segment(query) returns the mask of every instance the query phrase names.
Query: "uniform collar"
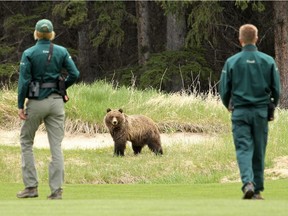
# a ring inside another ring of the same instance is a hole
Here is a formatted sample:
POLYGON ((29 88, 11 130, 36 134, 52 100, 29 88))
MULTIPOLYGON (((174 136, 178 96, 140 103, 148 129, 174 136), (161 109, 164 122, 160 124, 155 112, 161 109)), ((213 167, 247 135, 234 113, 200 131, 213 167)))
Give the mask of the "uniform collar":
POLYGON ((41 39, 37 41, 37 44, 50 44, 50 40, 45 39, 41 39))
POLYGON ((256 46, 251 44, 247 44, 249 45, 246 45, 243 47, 242 48, 243 51, 257 51, 258 50, 256 46))

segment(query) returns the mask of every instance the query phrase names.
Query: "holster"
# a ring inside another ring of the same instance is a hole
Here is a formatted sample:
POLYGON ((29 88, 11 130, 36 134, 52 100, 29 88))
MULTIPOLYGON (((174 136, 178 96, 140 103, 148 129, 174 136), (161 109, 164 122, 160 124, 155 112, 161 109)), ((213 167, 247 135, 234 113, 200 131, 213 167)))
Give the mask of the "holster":
POLYGON ((268 106, 268 121, 273 121, 274 119, 275 106, 274 103, 270 102, 268 106))
POLYGON ((32 81, 29 83, 28 98, 37 98, 39 97, 40 87, 40 82, 36 81, 32 81))
POLYGON ((66 79, 62 76, 61 75, 58 79, 57 86, 59 92, 63 99, 63 100, 65 103, 69 101, 69 98, 66 91, 65 80, 66 79))

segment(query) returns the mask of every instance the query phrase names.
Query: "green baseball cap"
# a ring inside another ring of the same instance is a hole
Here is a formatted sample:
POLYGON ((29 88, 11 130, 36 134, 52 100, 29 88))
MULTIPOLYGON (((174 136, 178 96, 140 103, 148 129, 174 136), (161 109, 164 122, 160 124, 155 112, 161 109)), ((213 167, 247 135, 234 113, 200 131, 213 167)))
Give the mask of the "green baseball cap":
POLYGON ((51 33, 53 30, 53 25, 51 21, 47 19, 44 19, 40 20, 36 23, 35 30, 42 33, 51 33))

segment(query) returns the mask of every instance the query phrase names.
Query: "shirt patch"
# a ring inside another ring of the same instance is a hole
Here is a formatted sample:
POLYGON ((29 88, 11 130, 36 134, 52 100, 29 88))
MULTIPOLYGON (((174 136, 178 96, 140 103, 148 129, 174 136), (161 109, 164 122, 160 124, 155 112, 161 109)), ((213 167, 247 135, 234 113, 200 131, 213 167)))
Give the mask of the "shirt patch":
POLYGON ((20 65, 25 65, 25 63, 24 62, 20 62, 20 65))
POLYGON ((49 51, 47 50, 43 50, 43 53, 47 53, 48 55, 49 51))
POLYGON ((255 62, 255 60, 246 60, 246 63, 250 64, 254 64, 255 62))

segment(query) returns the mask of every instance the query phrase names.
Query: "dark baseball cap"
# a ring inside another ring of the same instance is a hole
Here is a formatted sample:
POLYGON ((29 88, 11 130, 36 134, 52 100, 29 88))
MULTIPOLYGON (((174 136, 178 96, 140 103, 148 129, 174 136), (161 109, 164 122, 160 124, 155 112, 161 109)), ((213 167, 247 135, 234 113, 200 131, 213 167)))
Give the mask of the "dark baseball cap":
POLYGON ((42 33, 51 33, 53 30, 53 25, 51 21, 47 19, 44 19, 40 20, 36 23, 35 30, 42 33))

